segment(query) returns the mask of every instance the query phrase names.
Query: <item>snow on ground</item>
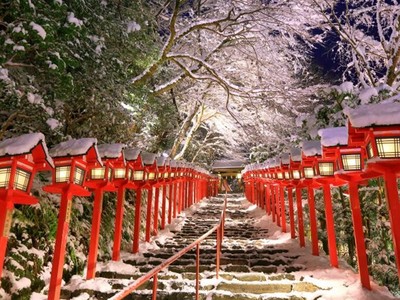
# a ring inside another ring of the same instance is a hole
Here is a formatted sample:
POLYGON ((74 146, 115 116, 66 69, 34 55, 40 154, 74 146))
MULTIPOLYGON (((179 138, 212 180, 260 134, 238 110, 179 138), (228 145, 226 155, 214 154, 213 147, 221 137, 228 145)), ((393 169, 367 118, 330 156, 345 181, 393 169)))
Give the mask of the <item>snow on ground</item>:
MULTIPOLYGON (((320 256, 315 256, 311 255, 311 248, 308 243, 305 248, 300 248, 297 239, 291 239, 289 227, 288 229, 289 233, 282 233, 281 228, 272 222, 272 218, 265 215, 265 211, 260 208, 253 205, 242 198, 242 206, 247 211, 251 211, 251 216, 256 219, 256 225, 263 229, 267 229, 269 233, 268 238, 264 240, 264 245, 272 245, 289 250, 289 254, 299 255, 299 257, 295 262, 296 265, 302 265, 306 266, 306 270, 299 271, 292 273, 298 278, 303 277, 308 281, 322 288, 330 288, 321 292, 322 297, 318 299, 346 299, 369 300, 377 300, 398 299, 391 294, 386 287, 380 286, 371 280, 372 292, 362 288, 358 274, 344 261, 340 260, 340 265, 338 269, 330 267, 329 257, 324 254, 320 254, 320 256)), ((301 296, 307 297, 307 293, 301 296)))

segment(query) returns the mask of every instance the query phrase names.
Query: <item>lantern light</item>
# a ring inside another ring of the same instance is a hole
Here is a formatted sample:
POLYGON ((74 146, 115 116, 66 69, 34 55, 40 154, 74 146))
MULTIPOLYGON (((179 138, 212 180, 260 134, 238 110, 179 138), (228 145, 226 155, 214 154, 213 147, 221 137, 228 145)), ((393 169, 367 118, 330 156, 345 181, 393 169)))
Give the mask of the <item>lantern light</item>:
POLYGON ((126 169, 124 168, 115 168, 114 171, 114 179, 124 179, 126 174, 126 169))
POLYGON ((137 181, 143 181, 144 179, 144 171, 140 170, 136 170, 134 171, 133 172, 133 176, 132 180, 137 181))
POLYGON ((91 169, 90 174, 90 178, 94 180, 99 179, 104 179, 105 177, 105 173, 106 169, 105 167, 101 167, 99 168, 95 168, 91 169))
POLYGON ((292 173, 293 178, 295 179, 299 179, 301 178, 301 174, 299 170, 293 170, 292 173))
POLYGON ((305 167, 303 168, 304 176, 305 178, 309 179, 314 177, 315 173, 314 174, 314 169, 311 167, 305 167))
POLYGON ((320 162, 318 163, 319 175, 322 176, 333 176, 334 174, 334 163, 332 162, 320 162))
POLYGON ((400 137, 390 137, 386 138, 380 137, 376 137, 375 141, 376 141, 377 150, 379 158, 400 158, 400 137))
POLYGON ((357 153, 359 154, 342 154, 341 156, 343 168, 346 171, 357 171, 361 170, 361 154, 357 153))
POLYGON ((12 169, 8 167, 6 168, 0 168, 0 188, 8 187, 10 179, 11 170, 12 169))

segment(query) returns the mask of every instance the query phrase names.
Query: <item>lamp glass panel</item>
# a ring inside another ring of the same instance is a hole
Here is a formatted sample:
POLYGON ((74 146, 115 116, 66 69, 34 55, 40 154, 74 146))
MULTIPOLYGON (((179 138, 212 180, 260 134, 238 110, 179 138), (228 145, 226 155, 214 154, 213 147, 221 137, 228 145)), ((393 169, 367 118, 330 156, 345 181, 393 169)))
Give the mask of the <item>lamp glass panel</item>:
POLYGON ((318 162, 319 171, 319 175, 324 176, 330 176, 334 175, 334 164, 331 162, 320 162, 319 164, 318 162))
POLYGON ((11 168, 0 168, 0 188, 4 188, 8 187, 9 182, 10 180, 11 168))
POLYGON ((133 180, 142 181, 144 178, 144 171, 134 171, 133 174, 133 180))
POLYGON ((95 168, 91 169, 90 176, 91 179, 104 179, 105 175, 105 167, 101 167, 99 168, 95 168))
POLYGON ((75 167, 74 179, 74 183, 80 185, 82 185, 84 180, 85 175, 85 171, 81 168, 77 167, 75 167))
POLYGON ((290 179, 291 178, 290 173, 291 172, 287 171, 285 173, 285 177, 286 179, 290 179))
POLYGON ((293 170, 292 173, 293 178, 296 179, 300 179, 301 178, 300 171, 298 170, 293 170))
POLYGON ((155 178, 155 173, 154 172, 150 172, 149 174, 148 172, 148 180, 154 180, 155 178))
POLYGON ((30 176, 31 178, 31 173, 21 169, 19 169, 17 167, 14 180, 14 188, 26 192, 29 184, 30 176))
POLYGON ((341 157, 342 159, 343 169, 346 171, 361 170, 361 155, 359 154, 342 154, 341 157))
POLYGON ((376 143, 378 152, 378 156, 381 158, 400 158, 400 137, 395 137, 391 138, 376 138, 376 143))
POLYGON ((165 172, 164 174, 164 178, 168 178, 168 172, 165 172))
POLYGON ((303 172, 304 170, 304 177, 307 178, 313 178, 315 174, 314 173, 314 169, 311 167, 304 167, 303 172))
POLYGON ((242 177, 242 173, 241 175, 240 173, 236 175, 237 180, 238 179, 241 179, 242 177))
POLYGON ((366 151, 367 149, 367 154, 369 159, 373 157, 374 157, 374 155, 372 145, 371 143, 368 143, 367 147, 366 151))
POLYGON ((55 171, 56 173, 56 183, 64 182, 68 182, 69 181, 71 168, 70 166, 59 166, 61 167, 56 167, 55 171))
POLYGON ((279 179, 283 179, 283 173, 282 172, 278 172, 277 175, 278 180, 279 179))
POLYGON ((126 169, 124 168, 115 168, 114 171, 114 179, 124 179, 126 174, 126 169))
POLYGON ((127 177, 129 180, 132 176, 132 171, 130 168, 128 171, 128 175, 127 177))
POLYGON ((171 178, 175 177, 175 173, 173 171, 170 175, 171 178))

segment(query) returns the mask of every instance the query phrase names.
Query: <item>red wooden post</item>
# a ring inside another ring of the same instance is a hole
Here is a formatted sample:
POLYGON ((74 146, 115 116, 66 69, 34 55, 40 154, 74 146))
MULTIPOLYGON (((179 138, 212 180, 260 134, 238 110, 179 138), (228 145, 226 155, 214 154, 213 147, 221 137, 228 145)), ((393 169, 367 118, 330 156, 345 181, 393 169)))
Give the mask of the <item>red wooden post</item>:
POLYGON ((14 203, 10 200, 6 200, 0 199, 0 254, 0 279, 1 277, 4 263, 5 255, 7 247, 8 237, 11 226, 12 220, 12 215, 14 207, 14 203))
POLYGON ((173 197, 173 191, 174 185, 171 181, 171 184, 169 186, 169 196, 168 203, 169 201, 168 214, 168 224, 171 224, 172 220, 173 202, 174 204, 173 197))
POLYGON ((178 182, 175 182, 174 185, 174 189, 173 206, 173 218, 175 219, 177 215, 177 206, 179 202, 178 195, 179 195, 178 192, 178 182))
POLYGON ((317 227, 316 212, 315 205, 314 192, 313 188, 310 184, 308 187, 308 195, 309 215, 311 233, 312 251, 312 255, 319 256, 318 237, 317 227))
POLYGON ((154 187, 150 186, 147 191, 147 204, 146 221, 145 240, 146 242, 150 242, 151 230, 152 212, 153 193, 153 188, 154 187))
POLYGON ((281 184, 279 185, 280 191, 280 196, 281 214, 282 232, 286 233, 287 232, 286 215, 285 196, 284 195, 284 188, 283 184, 281 184))
POLYGON ((266 206, 266 211, 269 216, 271 214, 271 210, 270 193, 269 189, 270 185, 268 183, 265 189, 266 206))
POLYGON ((294 217, 293 197, 293 188, 290 186, 288 186, 288 196, 289 208, 290 226, 291 238, 294 239, 296 238, 295 232, 294 217))
POLYGON ((397 173, 386 170, 384 174, 385 188, 386 199, 388 206, 389 215, 390 219, 392 236, 393 240, 394 253, 395 253, 397 269, 399 278, 400 280, 400 216, 400 204, 398 188, 398 184, 396 174, 397 173))
POLYGON ((364 236, 362 218, 359 199, 358 186, 357 182, 349 181, 349 188, 350 200, 352 215, 353 227, 356 246, 357 256, 357 260, 361 282, 364 288, 371 289, 366 251, 364 236))
POLYGON ((122 240, 123 220, 124 211, 125 193, 125 188, 124 186, 120 186, 119 188, 118 186, 117 198, 116 211, 114 236, 113 249, 112 260, 115 261, 119 261, 120 259, 120 249, 122 240))
POLYGON ((92 219, 92 225, 90 239, 89 252, 88 257, 87 272, 86 279, 92 279, 95 277, 98 252, 98 247, 100 231, 101 220, 101 216, 103 201, 103 188, 99 188, 94 190, 94 199, 92 219))
POLYGON ((276 195, 275 188, 273 184, 270 185, 271 194, 272 210, 272 218, 273 222, 276 222, 276 195))
POLYGON ((165 229, 166 221, 166 199, 167 189, 168 185, 166 184, 163 185, 162 198, 162 205, 161 222, 161 228, 162 230, 165 229))
POLYGON ((72 200, 73 194, 70 186, 67 189, 63 191, 61 198, 60 210, 59 212, 55 246, 53 259, 49 291, 48 294, 48 299, 54 300, 55 299, 59 299, 59 297, 61 290, 62 279, 66 247, 69 227, 70 218, 72 207, 72 200))
POLYGON ((330 185, 329 183, 325 183, 322 185, 323 189, 324 198, 325 206, 325 213, 327 230, 328 242, 329 253, 331 266, 338 268, 338 262, 336 242, 336 237, 334 225, 334 220, 332 204, 330 185))
POLYGON ((141 216, 141 206, 142 190, 143 189, 139 188, 136 190, 135 209, 134 232, 133 235, 133 254, 138 253, 139 249, 140 236, 141 216))
POLYGON ((305 247, 304 225, 303 214, 302 200, 301 193, 301 187, 296 186, 296 200, 297 206, 298 230, 300 247, 305 247))
POLYGON ((280 190, 280 186, 281 185, 277 184, 275 186, 275 202, 276 214, 277 226, 281 227, 281 212, 282 214, 281 207, 281 202, 280 197, 281 195, 280 190))
POLYGON ((153 229, 153 234, 156 235, 158 234, 158 226, 159 208, 159 203, 160 191, 161 187, 155 187, 155 200, 154 204, 153 229))

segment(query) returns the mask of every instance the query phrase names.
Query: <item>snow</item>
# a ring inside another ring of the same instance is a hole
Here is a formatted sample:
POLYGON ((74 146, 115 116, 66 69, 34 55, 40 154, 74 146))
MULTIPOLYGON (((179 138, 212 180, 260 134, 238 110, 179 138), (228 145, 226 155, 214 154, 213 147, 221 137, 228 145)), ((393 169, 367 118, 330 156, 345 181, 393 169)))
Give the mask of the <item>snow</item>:
POLYGON ((70 290, 85 290, 85 289, 98 291, 103 292, 111 291, 113 287, 109 284, 107 279, 103 278, 98 278, 90 280, 86 280, 82 277, 79 275, 73 275, 69 283, 65 288, 69 289, 70 290))
POLYGON ((310 156, 321 155, 322 153, 321 146, 321 142, 319 141, 303 141, 301 144, 302 150, 305 156, 310 156))
POLYGON ((400 124, 400 103, 396 102, 390 103, 383 103, 363 105, 357 107, 353 109, 349 108, 345 108, 344 112, 348 117, 353 127, 360 128, 364 127, 368 127, 376 125, 396 125, 400 124))
POLYGON ((81 27, 83 25, 83 21, 76 18, 73 12, 70 12, 67 17, 67 21, 72 24, 76 25, 77 27, 81 27))
POLYGON ((25 51, 25 47, 21 45, 16 45, 13 47, 13 51, 25 51))
POLYGON ((4 140, 0 142, 0 156, 12 155, 16 155, 28 153, 36 146, 41 142, 46 156, 46 159, 50 165, 53 165, 53 162, 51 158, 48 154, 47 146, 46 146, 44 134, 40 133, 31 133, 29 134, 25 134, 17 137, 4 140))
POLYGON ((156 154, 142 151, 141 154, 140 153, 144 165, 152 165, 155 161, 157 155, 156 154))
POLYGON ((32 104, 42 104, 44 102, 42 96, 38 94, 34 94, 29 92, 27 94, 27 100, 32 104))
POLYGON ((352 82, 346 81, 347 82, 343 82, 340 86, 336 87, 336 90, 340 91, 338 92, 347 93, 352 93, 354 89, 354 86, 352 82))
POLYGON ((137 23, 134 21, 132 21, 127 24, 127 32, 129 33, 133 32, 138 31, 141 29, 141 26, 137 23))
POLYGON ((132 161, 137 160, 141 151, 140 149, 130 148, 126 148, 128 149, 124 149, 124 155, 126 160, 128 161, 132 161))
POLYGON ((100 272, 117 272, 121 274, 132 274, 132 275, 136 274, 139 270, 135 267, 130 264, 127 264, 121 261, 109 261, 111 262, 103 263, 98 263, 97 268, 100 272))
POLYGON ((6 81, 6 82, 10 80, 10 78, 8 76, 8 69, 2 68, 0 68, 0 80, 6 81))
POLYGON ((297 148, 294 148, 290 149, 290 152, 291 160, 297 162, 301 161, 301 149, 297 148))
POLYGON ((116 158, 120 157, 123 150, 126 146, 125 144, 119 143, 115 143, 111 144, 105 144, 97 145, 97 147, 99 154, 101 158, 116 158))
POLYGON ((55 157, 62 157, 69 156, 82 155, 86 154, 91 147, 96 146, 97 142, 97 138, 83 138, 81 139, 72 139, 61 143, 57 145, 50 149, 50 156, 55 157))
POLYGON ((318 132, 321 138, 321 142, 322 146, 327 147, 331 147, 341 145, 347 145, 348 143, 348 131, 347 127, 332 127, 334 128, 330 128, 320 129, 318 132))
POLYGON ((361 104, 365 104, 369 103, 372 97, 377 96, 378 96, 378 92, 376 88, 374 87, 367 87, 369 88, 362 89, 359 94, 359 98, 361 102, 361 104))
POLYGON ((44 40, 46 37, 46 32, 42 26, 33 22, 29 22, 31 23, 29 24, 32 28, 32 29, 36 31, 40 37, 44 40))
POLYGON ((288 165, 290 162, 290 154, 288 153, 283 153, 281 156, 281 163, 285 165, 288 165))
POLYGON ((49 118, 46 122, 47 125, 53 130, 60 126, 60 122, 57 120, 53 118, 49 118))

